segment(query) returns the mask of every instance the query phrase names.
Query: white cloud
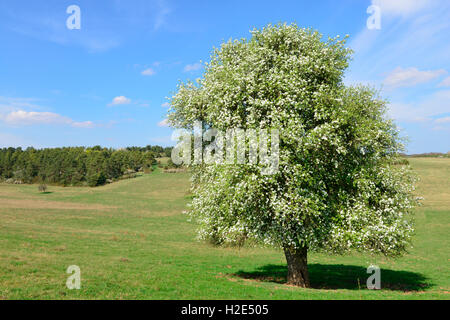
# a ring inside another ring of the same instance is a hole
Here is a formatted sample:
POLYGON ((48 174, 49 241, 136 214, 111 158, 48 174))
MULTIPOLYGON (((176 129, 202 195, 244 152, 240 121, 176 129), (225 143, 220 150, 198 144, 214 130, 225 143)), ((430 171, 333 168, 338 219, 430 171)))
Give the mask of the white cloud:
POLYGON ((74 122, 71 124, 73 127, 80 128, 92 128, 96 125, 91 121, 86 121, 82 122, 74 122))
POLYGON ((131 103, 131 99, 128 98, 124 96, 116 96, 108 106, 120 105, 124 105, 129 104, 131 103))
POLYGON ((40 100, 33 98, 13 98, 0 96, 0 121, 7 125, 12 126, 43 125, 49 124, 52 125, 63 125, 78 128, 91 128, 99 126, 100 124, 89 121, 76 121, 68 117, 53 112, 41 111, 46 108, 36 104, 34 102, 40 100))
POLYGON ((90 128, 94 127, 94 123, 91 121, 77 122, 69 118, 55 113, 49 112, 41 112, 31 111, 17 110, 9 113, 5 115, 1 115, 0 118, 4 123, 15 126, 21 126, 41 124, 52 124, 67 125, 78 128, 90 128))
POLYGON ((433 4, 434 0, 372 0, 372 4, 380 7, 382 15, 386 14, 387 15, 394 15, 407 16, 420 11, 432 4, 433 4))
POLYGON ((22 108, 29 109, 41 109, 43 108, 35 103, 40 99, 30 98, 16 98, 0 96, 0 110, 5 111, 14 111, 18 109, 24 109, 22 108))
POLYGON ((164 103, 160 105, 164 108, 169 108, 170 106, 171 105, 167 102, 164 103))
POLYGON ((450 57, 449 53, 450 45, 448 41, 448 31, 450 27, 450 1, 446 0, 435 1, 431 0, 428 5, 412 17, 404 18, 382 13, 382 30, 369 30, 365 24, 361 24, 362 30, 351 38, 350 47, 356 51, 349 71, 358 79, 379 79, 380 73, 393 70, 397 65, 415 66, 421 68, 427 67, 430 71, 449 65, 450 57))
POLYGON ((391 88, 406 87, 411 87, 419 84, 428 82, 446 73, 446 71, 442 69, 437 70, 421 71, 416 68, 412 67, 404 69, 400 67, 396 67, 385 79, 384 84, 391 88))
POLYGON ((442 117, 444 118, 439 118, 434 121, 439 124, 446 123, 450 123, 450 117, 442 117))
POLYGON ((438 85, 441 87, 450 87, 450 76, 448 77, 447 77, 438 85))
POLYGON ((156 74, 156 73, 152 68, 148 68, 148 69, 142 71, 141 74, 147 76, 151 76, 156 74))
POLYGON ((431 121, 431 119, 425 110, 415 105, 404 103, 390 103, 389 106, 389 113, 392 118, 398 121, 411 123, 416 122, 426 122, 431 121))
MULTIPOLYGON (((450 111, 450 90, 441 90, 429 96, 422 100, 415 103, 391 103, 389 106, 389 115, 395 120, 403 122, 418 122, 431 123, 439 120, 439 117, 446 114, 450 111), (432 120, 437 118, 437 120, 432 120)), ((447 123, 446 120, 441 120, 437 123, 447 123)), ((447 119, 445 118, 440 118, 441 119, 447 119)))
POLYGON ((201 63, 197 62, 198 63, 190 64, 189 64, 184 67, 184 71, 187 72, 197 71, 198 70, 202 68, 202 67, 201 63))
MULTIPOLYGON (((101 30, 97 28, 90 29, 90 32, 67 32, 66 19, 60 19, 60 15, 57 11, 51 10, 44 5, 43 5, 32 10, 22 10, 15 12, 9 10, 3 18, 8 20, 9 29, 17 33, 28 37, 51 42, 66 46, 79 46, 87 49, 89 53, 103 52, 116 47, 120 45, 121 41, 117 34, 109 30, 101 30)), ((80 29, 83 30, 83 16, 80 29)))
POLYGON ((3 121, 9 124, 16 125, 28 125, 41 123, 42 124, 69 124, 72 122, 71 119, 52 112, 40 112, 19 110, 18 111, 14 111, 10 113, 3 117, 3 121))
POLYGON ((165 120, 160 121, 158 124, 159 127, 167 127, 169 126, 168 119, 163 119, 165 120))
POLYGON ((172 11, 168 6, 165 0, 158 0, 157 4, 159 9, 159 11, 157 13, 154 25, 154 30, 156 31, 166 23, 166 18, 171 12, 172 11))

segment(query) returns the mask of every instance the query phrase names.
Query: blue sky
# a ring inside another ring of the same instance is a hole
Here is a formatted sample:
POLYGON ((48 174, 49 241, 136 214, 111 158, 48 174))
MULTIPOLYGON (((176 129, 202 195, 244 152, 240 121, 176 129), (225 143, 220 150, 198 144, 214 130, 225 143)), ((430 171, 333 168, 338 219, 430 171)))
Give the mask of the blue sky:
POLYGON ((202 73, 201 61, 207 61, 212 48, 231 38, 249 37, 249 29, 260 28, 268 23, 295 22, 300 26, 317 28, 324 36, 349 35, 348 45, 356 51, 345 79, 346 84, 365 83, 380 89, 382 96, 390 101, 390 116, 395 118, 404 135, 409 136, 408 153, 450 151, 450 2, 446 0, 404 0, 254 1, 96 0, 46 0, 39 1, 3 0, 0 4, 0 146, 21 146, 50 147, 76 145, 100 145, 114 147, 151 144, 172 145, 170 128, 165 126, 166 100, 174 91, 178 82, 200 77, 202 73), (81 30, 71 30, 66 27, 69 5, 79 5, 81 12, 81 30), (371 15, 366 12, 372 3, 381 9, 381 29, 368 29, 366 22, 371 15))

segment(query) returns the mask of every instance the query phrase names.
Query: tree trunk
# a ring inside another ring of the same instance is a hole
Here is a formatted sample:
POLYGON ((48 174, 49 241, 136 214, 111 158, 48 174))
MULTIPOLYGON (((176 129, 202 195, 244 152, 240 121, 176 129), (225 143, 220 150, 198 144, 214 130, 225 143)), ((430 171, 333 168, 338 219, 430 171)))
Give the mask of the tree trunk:
POLYGON ((288 267, 287 284, 293 285, 305 288, 309 288, 310 284, 309 275, 307 265, 307 247, 303 247, 298 249, 290 248, 284 248, 284 250, 288 267))

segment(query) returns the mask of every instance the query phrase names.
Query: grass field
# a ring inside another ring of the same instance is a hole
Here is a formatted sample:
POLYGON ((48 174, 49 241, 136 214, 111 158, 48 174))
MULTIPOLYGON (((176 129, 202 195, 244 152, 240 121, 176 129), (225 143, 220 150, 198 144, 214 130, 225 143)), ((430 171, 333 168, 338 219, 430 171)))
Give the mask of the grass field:
POLYGON ((358 254, 340 257, 321 254, 311 254, 308 259, 313 289, 301 289, 285 285, 286 266, 283 253, 267 248, 216 248, 195 240, 195 226, 182 212, 189 200, 189 181, 187 173, 165 174, 159 171, 146 175, 97 188, 67 187, 49 187, 48 193, 39 193, 36 185, 12 185, 0 184, 0 299, 7 299, 412 299, 450 299, 450 285, 449 269, 450 199, 450 159, 426 158, 415 158, 409 160, 421 178, 417 193, 424 197, 423 206, 416 210, 417 233, 410 253, 397 260, 358 254), (371 263, 380 265, 382 290, 366 290, 366 269, 371 263), (81 290, 66 289, 66 270, 69 265, 78 265, 81 270, 81 290))

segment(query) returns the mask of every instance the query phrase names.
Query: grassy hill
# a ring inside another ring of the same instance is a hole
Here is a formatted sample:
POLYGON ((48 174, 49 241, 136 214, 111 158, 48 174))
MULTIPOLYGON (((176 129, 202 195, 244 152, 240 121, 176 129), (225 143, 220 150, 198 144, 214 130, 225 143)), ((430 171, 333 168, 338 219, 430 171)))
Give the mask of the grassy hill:
POLYGON ((14 185, 0 184, 0 299, 263 299, 449 299, 450 287, 449 261, 450 205, 450 158, 409 158, 410 163, 421 177, 417 193, 424 197, 423 206, 416 210, 417 233, 411 253, 397 260, 358 254, 341 257, 322 254, 310 254, 309 259, 310 273, 313 289, 301 289, 285 285, 286 266, 283 253, 269 248, 216 248, 195 240, 195 225, 182 213, 190 199, 188 173, 165 174, 158 170, 150 174, 96 188, 66 187, 50 187, 47 193, 38 193, 36 185, 14 185), (380 265, 382 290, 374 291, 366 290, 366 269, 371 263, 380 265), (81 269, 81 290, 68 290, 65 285, 67 277, 66 270, 69 265, 78 265, 81 269))

